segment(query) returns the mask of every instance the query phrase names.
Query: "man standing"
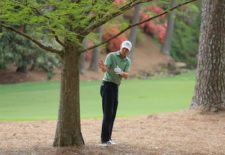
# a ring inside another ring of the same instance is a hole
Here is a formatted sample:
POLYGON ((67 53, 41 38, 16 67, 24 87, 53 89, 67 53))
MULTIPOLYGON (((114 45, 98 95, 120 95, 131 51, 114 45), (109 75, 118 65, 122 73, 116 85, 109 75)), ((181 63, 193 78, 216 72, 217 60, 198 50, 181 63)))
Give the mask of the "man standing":
POLYGON ((102 60, 99 61, 99 67, 104 73, 104 75, 102 83, 100 90, 100 92, 102 99, 103 119, 102 123, 101 140, 102 144, 114 144, 116 143, 111 140, 112 131, 117 109, 118 103, 118 88, 121 82, 122 77, 123 78, 127 79, 128 77, 128 72, 130 68, 131 62, 129 58, 127 56, 130 51, 131 51, 132 45, 130 41, 126 41, 122 42, 120 50, 116 52, 109 53, 106 58, 104 64, 102 60))

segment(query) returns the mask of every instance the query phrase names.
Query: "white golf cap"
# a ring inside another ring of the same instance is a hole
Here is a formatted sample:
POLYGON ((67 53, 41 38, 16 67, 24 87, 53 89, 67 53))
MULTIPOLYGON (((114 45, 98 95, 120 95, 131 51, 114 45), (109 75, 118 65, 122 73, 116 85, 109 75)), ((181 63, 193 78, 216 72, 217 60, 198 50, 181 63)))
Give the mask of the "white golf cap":
POLYGON ((130 52, 132 48, 132 43, 131 42, 127 40, 128 41, 123 41, 121 45, 121 50, 123 48, 127 48, 129 51, 130 52))

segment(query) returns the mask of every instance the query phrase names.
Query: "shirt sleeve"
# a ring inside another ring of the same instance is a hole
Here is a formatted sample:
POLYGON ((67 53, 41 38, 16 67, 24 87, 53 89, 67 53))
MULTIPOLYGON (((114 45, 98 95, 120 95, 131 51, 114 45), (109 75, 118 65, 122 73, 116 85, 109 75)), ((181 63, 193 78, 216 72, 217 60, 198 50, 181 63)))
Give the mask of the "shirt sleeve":
POLYGON ((108 54, 106 57, 104 64, 108 67, 111 67, 112 63, 112 54, 108 54))

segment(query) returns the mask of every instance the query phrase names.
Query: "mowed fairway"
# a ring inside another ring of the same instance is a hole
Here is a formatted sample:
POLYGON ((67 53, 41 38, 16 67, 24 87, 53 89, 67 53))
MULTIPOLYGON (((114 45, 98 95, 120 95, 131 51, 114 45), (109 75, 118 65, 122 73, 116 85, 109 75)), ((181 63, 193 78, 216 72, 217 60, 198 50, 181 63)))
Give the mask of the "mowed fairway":
MULTIPOLYGON (((145 115, 153 113, 172 112, 188 108, 194 91, 194 73, 192 72, 176 76, 166 77, 156 77, 146 80, 123 80, 120 87, 119 98, 118 116, 123 117, 141 115, 145 115)), ((59 81, 50 81, 46 82, 38 82, 14 84, 4 85, 0 85, 0 121, 31 120, 46 120, 57 119, 60 85, 59 81)), ((81 102, 81 118, 100 118, 102 115, 101 104, 101 100, 99 92, 100 85, 100 81, 81 81, 80 86, 81 102)))

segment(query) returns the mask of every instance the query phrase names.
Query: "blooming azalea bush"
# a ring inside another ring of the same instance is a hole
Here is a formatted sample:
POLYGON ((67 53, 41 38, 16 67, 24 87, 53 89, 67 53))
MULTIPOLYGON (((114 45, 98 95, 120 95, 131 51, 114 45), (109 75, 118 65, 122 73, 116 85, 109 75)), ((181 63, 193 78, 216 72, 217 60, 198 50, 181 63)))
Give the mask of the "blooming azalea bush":
MULTIPOLYGON (((142 28, 144 32, 149 34, 153 37, 157 38, 161 44, 162 43, 164 42, 167 26, 166 20, 166 16, 165 15, 158 18, 157 19, 141 24, 140 27, 142 28)), ((143 21, 149 18, 154 15, 163 13, 164 11, 163 9, 157 6, 151 6, 143 8, 140 14, 140 21, 143 21)), ((128 39, 124 33, 119 36, 113 39, 106 45, 106 49, 107 53, 117 51, 120 49, 120 46, 123 41, 128 39)), ((108 25, 104 27, 103 34, 103 38, 102 36, 103 41, 107 40, 113 36, 120 32, 120 30, 119 26, 115 25, 108 25)), ((133 15, 132 11, 128 12, 123 16, 131 21, 133 15)), ((114 0, 114 2, 116 5, 120 5, 126 2, 126 0, 114 0)))
MULTIPOLYGON (((162 43, 164 42, 167 26, 166 20, 166 16, 162 16, 158 18, 148 22, 141 24, 140 26, 143 30, 145 32, 158 39, 160 43, 162 43)), ((160 14, 164 12, 163 9, 157 6, 150 6, 143 9, 140 15, 140 21, 142 21, 146 20, 155 15, 160 14)))
MULTIPOLYGON (((107 53, 117 51, 120 49, 120 46, 123 41, 127 40, 127 38, 125 34, 124 33, 119 36, 111 40, 106 46, 107 53)), ((106 27, 108 28, 104 30, 103 35, 103 40, 106 40, 110 38, 121 31, 119 29, 117 26, 113 26, 111 27, 106 27)))
POLYGON ((122 4, 126 2, 126 0, 114 0, 114 4, 118 5, 122 4))

